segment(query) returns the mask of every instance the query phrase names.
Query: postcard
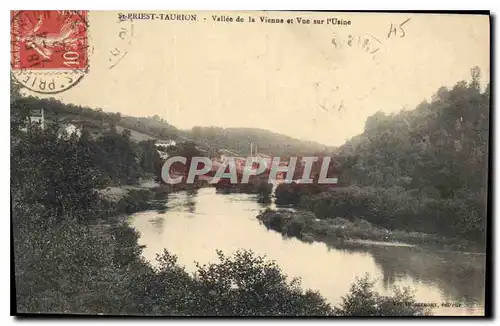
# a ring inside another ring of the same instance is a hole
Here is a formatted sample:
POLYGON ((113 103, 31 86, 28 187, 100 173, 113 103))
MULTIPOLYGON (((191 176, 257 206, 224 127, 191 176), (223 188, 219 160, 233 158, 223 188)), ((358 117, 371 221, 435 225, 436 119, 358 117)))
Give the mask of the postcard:
POLYGON ((486 272, 489 209, 490 83, 490 12, 430 12, 224 11, 146 11, 22 10, 11 12, 11 209, 15 299, 13 315, 54 314, 109 316, 353 316, 486 316, 490 310, 486 272))

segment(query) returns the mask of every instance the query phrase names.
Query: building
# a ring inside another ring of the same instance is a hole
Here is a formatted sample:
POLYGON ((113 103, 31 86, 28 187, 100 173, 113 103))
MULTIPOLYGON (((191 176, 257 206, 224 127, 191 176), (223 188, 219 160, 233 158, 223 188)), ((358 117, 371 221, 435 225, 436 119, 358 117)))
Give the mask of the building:
POLYGON ((156 148, 158 153, 162 159, 166 159, 169 157, 168 152, 167 152, 170 147, 172 147, 176 146, 176 142, 173 140, 157 140, 154 145, 155 145, 156 148))
POLYGON ((65 130, 68 136, 70 136, 74 134, 76 134, 77 137, 79 137, 81 136, 81 132, 80 128, 79 128, 73 124, 67 123, 69 124, 65 124, 65 130))
POLYGON ((40 125, 41 128, 44 129, 44 112, 43 108, 39 108, 41 109, 32 109, 30 110, 30 114, 28 118, 28 125, 32 125, 36 124, 40 125))
POLYGON ((167 147, 167 148, 172 146, 176 146, 176 142, 173 140, 158 140, 155 142, 155 146, 163 146, 167 147))

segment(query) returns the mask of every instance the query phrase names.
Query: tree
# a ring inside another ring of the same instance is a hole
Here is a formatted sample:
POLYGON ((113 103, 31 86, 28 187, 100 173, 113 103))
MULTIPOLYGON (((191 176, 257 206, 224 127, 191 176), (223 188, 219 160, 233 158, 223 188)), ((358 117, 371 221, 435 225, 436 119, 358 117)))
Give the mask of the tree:
POLYGON ((479 67, 477 66, 476 66, 471 69, 471 86, 472 88, 478 90, 476 91, 480 91, 480 85, 481 71, 479 67))
POLYGON ((339 168, 341 185, 353 191, 349 196, 340 196, 333 192, 315 196, 313 186, 309 185, 309 191, 290 188, 276 189, 277 202, 292 202, 299 206, 303 204, 320 216, 342 216, 347 213, 353 216, 354 212, 376 225, 391 229, 400 228, 410 231, 434 233, 453 238, 462 238, 483 243, 486 213, 488 166, 490 91, 489 85, 482 94, 479 88, 481 73, 478 67, 471 69, 471 81, 458 81, 451 89, 440 87, 430 103, 424 101, 413 110, 405 110, 392 114, 378 112, 367 119, 363 133, 349 140, 335 152, 341 164, 339 168), (333 202, 327 205, 325 201, 333 202))
POLYGON ((231 257, 226 256, 218 250, 219 262, 205 265, 198 265, 198 270, 189 278, 183 269, 179 269, 176 264, 176 257, 171 255, 166 252, 157 258, 160 264, 158 273, 166 295, 166 304, 181 312, 197 316, 300 316, 311 315, 318 316, 331 314, 332 310, 329 304, 317 292, 301 290, 298 278, 289 282, 278 266, 273 262, 246 250, 240 250, 231 257), (183 288, 184 292, 175 292, 183 288), (175 296, 171 297, 173 292, 175 296))
POLYGON ((391 297, 380 296, 373 288, 375 283, 369 280, 368 275, 360 279, 356 279, 356 282, 351 285, 350 292, 342 298, 342 303, 339 307, 335 308, 335 314, 341 316, 361 317, 368 316, 425 316, 430 315, 430 310, 422 306, 418 305, 409 289, 394 289, 395 294, 391 297))

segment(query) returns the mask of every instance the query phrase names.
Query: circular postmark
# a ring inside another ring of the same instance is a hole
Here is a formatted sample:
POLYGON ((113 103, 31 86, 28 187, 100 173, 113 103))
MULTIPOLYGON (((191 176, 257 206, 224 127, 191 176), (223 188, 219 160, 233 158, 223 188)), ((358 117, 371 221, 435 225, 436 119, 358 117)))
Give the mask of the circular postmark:
POLYGON ((76 85, 88 71, 88 34, 87 11, 64 10, 54 11, 47 10, 43 11, 32 10, 30 11, 14 11, 11 15, 11 65, 12 75, 17 82, 24 87, 34 92, 48 94, 52 94, 62 92, 76 85))
POLYGON ((117 65, 128 53, 128 49, 132 41, 134 34, 134 26, 132 20, 125 18, 126 16, 122 14, 118 14, 118 22, 116 26, 116 31, 112 32, 117 36, 109 43, 108 54, 109 54, 108 63, 108 68, 111 69, 117 65))
POLYGON ((22 86, 34 92, 46 94, 56 94, 67 90, 73 87, 85 76, 86 72, 84 71, 50 72, 18 70, 12 71, 12 75, 17 82, 22 86))

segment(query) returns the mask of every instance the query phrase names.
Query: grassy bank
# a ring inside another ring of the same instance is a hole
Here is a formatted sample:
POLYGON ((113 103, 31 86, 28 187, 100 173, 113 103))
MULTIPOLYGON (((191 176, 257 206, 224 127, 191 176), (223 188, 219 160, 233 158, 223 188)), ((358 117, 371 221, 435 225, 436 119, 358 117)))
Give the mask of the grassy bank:
MULTIPOLYGON (((141 149, 131 143, 129 133, 118 134, 112 130, 95 140, 84 131, 81 136, 61 137, 57 124, 46 129, 32 128, 26 133, 20 129, 25 127, 24 104, 14 99, 11 103, 11 199, 14 264, 15 313, 89 314, 175 316, 417 316, 425 314, 424 309, 415 305, 415 298, 408 292, 396 292, 392 297, 384 297, 378 294, 366 278, 355 283, 339 307, 333 307, 318 292, 302 288, 298 279, 290 280, 274 262, 245 250, 228 257, 219 252, 219 261, 198 267, 195 273, 189 273, 177 263, 177 258, 165 251, 157 256, 158 264, 154 266, 142 257, 142 248, 138 243, 139 234, 125 223, 113 223, 120 214, 155 208, 158 200, 165 203, 165 196, 173 189, 139 189, 135 186, 130 186, 113 200, 103 198, 98 189, 107 189, 110 185, 133 184, 151 170, 156 160, 151 160, 151 144, 147 144, 141 149)), ((51 104, 31 97, 30 102, 33 108, 46 107, 51 104)))
POLYGON ((146 210, 162 210, 166 208, 165 201, 167 199, 170 188, 167 192, 154 182, 148 182, 146 183, 133 186, 128 185, 116 187, 109 187, 99 192, 104 202, 105 209, 111 214, 129 214, 146 210))
MULTIPOLYGON (((166 251, 157 255, 157 266, 153 266, 142 257, 143 247, 138 245, 139 234, 125 223, 114 218, 120 210, 111 210, 123 206, 106 206, 105 201, 93 209, 102 212, 108 224, 96 224, 78 223, 69 219, 53 223, 43 219, 44 211, 34 207, 18 205, 21 198, 15 196, 14 232, 16 275, 15 282, 17 310, 21 313, 124 314, 162 316, 382 316, 392 315, 419 316, 429 312, 415 305, 415 300, 410 292, 396 292, 391 298, 379 295, 368 278, 355 281, 349 293, 344 296, 342 305, 333 308, 317 291, 302 289, 299 279, 290 280, 275 263, 246 250, 239 251, 231 257, 218 252, 219 261, 205 265, 199 265, 195 273, 189 273, 177 263, 177 258, 166 251)), ((144 192, 131 191, 125 198, 146 199, 144 192)))
POLYGON ((166 203, 169 194, 182 191, 190 191, 211 186, 207 182, 199 181, 192 184, 181 183, 177 184, 173 184, 157 183, 150 180, 134 185, 128 185, 109 187, 103 190, 99 191, 102 197, 107 203, 107 208, 110 212, 114 212, 118 214, 128 214, 148 210, 162 210, 166 209, 166 203))
MULTIPOLYGON (((460 197, 443 199, 409 191, 399 188, 358 187, 358 186, 341 187, 327 191, 319 191, 312 185, 286 185, 282 184, 276 189, 277 205, 291 205, 297 209, 312 212, 319 220, 329 221, 340 217, 352 222, 361 219, 369 223, 377 229, 390 230, 391 237, 419 244, 432 243, 439 243, 459 249, 470 247, 476 250, 484 252, 485 248, 485 229, 484 218, 486 208, 481 200, 481 196, 475 193, 465 193, 460 197)), ((370 231, 375 238, 381 237, 377 231, 370 231)))
POLYGON ((434 246, 438 245, 446 249, 461 250, 478 250, 465 240, 449 239, 435 235, 418 232, 411 232, 400 230, 391 230, 376 226, 365 220, 356 218, 351 220, 339 217, 330 219, 318 219, 316 215, 310 211, 300 210, 296 211, 284 210, 274 210, 268 209, 256 217, 268 228, 275 230, 287 236, 296 237, 305 241, 319 241, 331 244, 339 244, 354 240, 365 240, 383 242, 402 243, 423 246, 434 246))
POLYGON ((244 183, 230 184, 227 179, 223 179, 223 182, 215 184, 215 187, 219 193, 236 193, 255 194, 259 196, 259 202, 267 203, 271 203, 271 197, 273 185, 268 182, 267 176, 260 175, 258 176, 253 176, 250 178, 248 183, 244 183))

